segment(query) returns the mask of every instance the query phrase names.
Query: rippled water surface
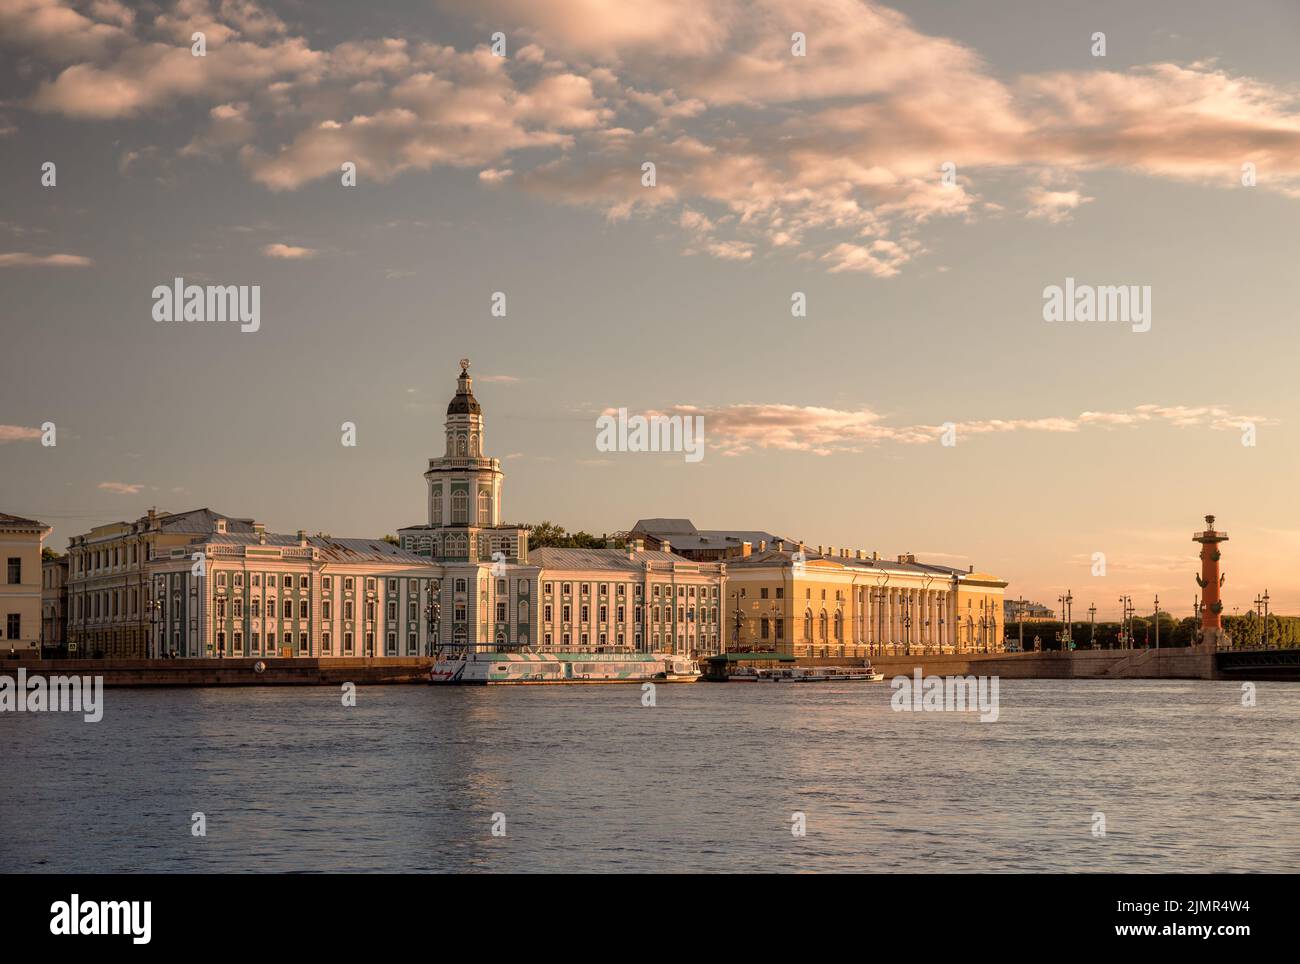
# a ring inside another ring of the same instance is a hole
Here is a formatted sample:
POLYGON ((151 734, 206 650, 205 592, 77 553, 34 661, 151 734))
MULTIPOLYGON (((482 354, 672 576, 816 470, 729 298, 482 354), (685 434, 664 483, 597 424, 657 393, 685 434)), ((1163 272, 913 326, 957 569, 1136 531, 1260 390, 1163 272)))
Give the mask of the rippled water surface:
POLYGON ((349 709, 333 688, 107 690, 104 720, 92 725, 71 714, 0 714, 0 871, 742 871, 1300 871, 1300 684, 1259 684, 1256 708, 1242 708, 1239 684, 1222 682, 1003 680, 999 722, 981 724, 974 714, 891 712, 888 684, 660 685, 657 707, 643 707, 637 686, 487 688, 367 687, 349 709), (793 811, 806 813, 807 835, 797 839, 790 830, 793 811), (191 836, 191 813, 206 814, 207 837, 191 836), (491 835, 495 813, 505 814, 506 836, 491 835), (1106 836, 1092 835, 1096 811, 1105 814, 1106 836))

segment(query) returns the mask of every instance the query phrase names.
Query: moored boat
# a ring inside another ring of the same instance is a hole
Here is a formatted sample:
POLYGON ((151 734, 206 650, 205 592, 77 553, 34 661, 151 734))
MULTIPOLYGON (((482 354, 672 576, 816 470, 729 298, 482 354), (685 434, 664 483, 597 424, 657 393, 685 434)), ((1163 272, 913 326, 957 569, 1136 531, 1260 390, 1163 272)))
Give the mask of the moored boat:
POLYGON ((861 667, 799 667, 764 669, 756 671, 757 680, 765 682, 829 682, 880 681, 884 679, 883 673, 876 672, 869 663, 861 667))
POLYGON ((695 682, 702 675, 695 659, 674 654, 625 652, 616 653, 560 652, 537 652, 522 650, 460 653, 443 653, 430 671, 430 683, 460 685, 515 685, 654 682, 677 683, 695 682))

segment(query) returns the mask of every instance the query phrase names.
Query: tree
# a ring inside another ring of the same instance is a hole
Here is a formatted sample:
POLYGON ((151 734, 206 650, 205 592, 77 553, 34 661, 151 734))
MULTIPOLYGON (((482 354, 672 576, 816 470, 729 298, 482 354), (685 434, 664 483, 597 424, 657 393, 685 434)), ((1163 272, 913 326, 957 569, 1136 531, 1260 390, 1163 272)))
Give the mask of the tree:
POLYGON ((597 536, 582 530, 572 533, 567 532, 563 527, 546 520, 534 525, 525 523, 521 527, 529 530, 529 548, 605 548, 607 539, 605 535, 597 536))
POLYGON ((382 537, 382 541, 394 546, 399 546, 400 544, 398 539, 394 535, 386 534, 382 537))

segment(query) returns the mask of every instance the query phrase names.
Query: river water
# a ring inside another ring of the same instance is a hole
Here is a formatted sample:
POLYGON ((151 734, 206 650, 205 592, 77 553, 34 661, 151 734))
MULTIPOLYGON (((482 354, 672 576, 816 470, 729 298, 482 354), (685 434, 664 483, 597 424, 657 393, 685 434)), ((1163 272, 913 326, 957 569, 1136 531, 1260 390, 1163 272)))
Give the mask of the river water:
POLYGON ((0 713, 0 871, 126 872, 263 871, 1138 871, 1300 871, 1300 684, 1260 683, 1254 708, 1242 707, 1240 684, 1223 682, 1002 680, 998 722, 981 723, 975 713, 893 712, 888 683, 660 685, 650 708, 638 686, 445 688, 402 686, 360 687, 350 708, 335 688, 109 689, 100 723, 61 713, 0 713), (203 813, 206 836, 193 835, 194 813, 203 813), (805 836, 792 834, 796 811, 804 814, 805 836))

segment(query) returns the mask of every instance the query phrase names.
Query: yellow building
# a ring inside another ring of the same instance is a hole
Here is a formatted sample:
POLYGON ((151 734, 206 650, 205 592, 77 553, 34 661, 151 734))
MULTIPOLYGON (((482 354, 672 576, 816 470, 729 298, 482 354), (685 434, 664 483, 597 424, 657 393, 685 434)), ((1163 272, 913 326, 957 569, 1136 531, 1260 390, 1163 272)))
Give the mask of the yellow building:
POLYGON ((42 621, 42 541, 53 529, 37 521, 0 512, 0 554, 5 562, 5 579, 0 585, 0 615, 4 620, 5 635, 0 656, 17 655, 34 655, 39 651, 42 621))
POLYGON ((853 657, 866 655, 995 651, 1002 650, 1002 600, 1006 582, 988 574, 917 561, 910 553, 890 562, 860 551, 777 542, 774 546, 727 562, 727 606, 726 645, 728 651, 771 650, 798 657, 853 657))

